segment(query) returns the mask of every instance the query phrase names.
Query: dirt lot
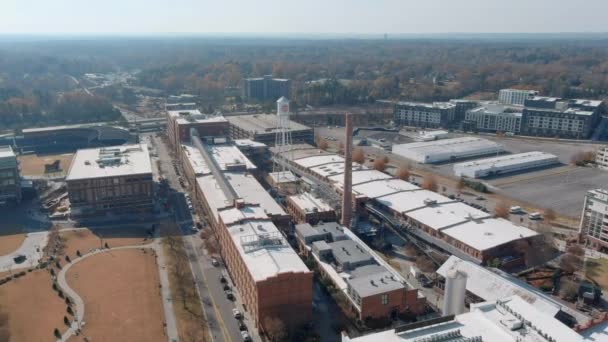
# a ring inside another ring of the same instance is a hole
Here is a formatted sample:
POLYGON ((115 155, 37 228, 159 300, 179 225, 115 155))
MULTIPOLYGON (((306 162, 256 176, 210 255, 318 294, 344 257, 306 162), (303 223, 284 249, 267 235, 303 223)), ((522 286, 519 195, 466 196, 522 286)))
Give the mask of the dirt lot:
POLYGON ((64 331, 66 327, 63 322, 63 318, 66 314, 66 304, 53 290, 49 273, 45 270, 38 270, 0 286, 0 311, 9 314, 9 331, 11 335, 10 341, 54 341, 53 332, 55 328, 64 331))
POLYGON ((56 160, 60 160, 60 170, 59 174, 65 174, 69 167, 74 154, 70 154, 48 155, 27 155, 18 157, 21 167, 21 174, 24 176, 41 176, 45 175, 45 164, 51 164, 56 160))
POLYGON ((111 247, 115 247, 131 245, 146 244, 151 241, 146 238, 147 234, 147 230, 142 228, 122 227, 115 228, 83 229, 69 231, 64 231, 59 234, 64 240, 65 246, 62 254, 72 257, 76 256, 77 249, 84 255, 92 249, 100 248, 106 243, 111 247))
MULTIPOLYGON (((159 287, 159 278, 155 256, 151 250, 119 250, 96 255, 82 261, 74 266, 67 274, 67 280, 70 285, 83 299, 85 303, 85 319, 86 325, 83 330, 83 334, 93 341, 166 341, 163 325, 164 319, 159 287)), ((82 341, 81 336, 71 340, 82 341)))
POLYGON ((10 235, 0 236, 0 256, 12 253, 20 247, 24 240, 26 235, 24 234, 14 234, 10 235))

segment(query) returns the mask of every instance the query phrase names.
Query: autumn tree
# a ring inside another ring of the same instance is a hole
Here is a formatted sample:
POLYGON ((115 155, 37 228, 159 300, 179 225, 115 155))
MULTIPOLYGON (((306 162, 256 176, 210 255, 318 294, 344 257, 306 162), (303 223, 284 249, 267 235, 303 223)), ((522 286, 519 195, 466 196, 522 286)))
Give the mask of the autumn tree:
POLYGON ((436 270, 435 265, 431 259, 427 256, 423 255, 416 258, 415 264, 422 272, 429 273, 433 272, 436 270))
POLYGON ((356 149, 354 149, 352 155, 352 161, 357 163, 362 164, 365 162, 365 154, 363 150, 358 148, 356 149))
POLYGON ((410 172, 408 168, 402 166, 397 170, 396 177, 400 179, 405 181, 409 181, 410 176, 410 172))
POLYGON ((384 171, 386 167, 386 162, 382 159, 376 159, 373 164, 373 168, 376 170, 380 171, 384 171))
POLYGON ((502 218, 507 219, 509 216, 509 205, 504 201, 500 201, 496 206, 494 212, 495 216, 499 218, 502 218))
POLYGON ((329 146, 328 141, 322 138, 319 138, 317 141, 317 147, 323 150, 327 150, 329 146))
POLYGON ((555 220, 556 218, 556 214, 554 210, 549 208, 547 209, 545 209, 543 215, 546 221, 551 222, 555 220))
POLYGON ((430 174, 426 174, 424 178, 422 184, 422 188, 432 191, 436 192, 438 188, 437 180, 436 180, 435 176, 434 176, 430 174))
POLYGON ((456 186, 458 193, 462 193, 463 189, 467 186, 466 185, 464 178, 461 177, 458 182, 456 186))
POLYGON ((549 226, 542 225, 536 228, 538 235, 532 239, 522 240, 515 242, 515 250, 522 254, 528 267, 533 267, 544 264, 555 257, 558 252, 554 244, 553 235, 549 226))

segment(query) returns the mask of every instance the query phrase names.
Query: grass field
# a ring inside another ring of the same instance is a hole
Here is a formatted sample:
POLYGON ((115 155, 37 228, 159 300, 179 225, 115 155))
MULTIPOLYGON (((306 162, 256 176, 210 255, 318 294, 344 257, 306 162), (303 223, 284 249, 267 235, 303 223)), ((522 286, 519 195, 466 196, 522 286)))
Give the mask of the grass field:
POLYGON ((8 329, 10 333, 10 341, 54 341, 53 332, 55 328, 64 331, 66 327, 63 322, 63 317, 67 315, 65 303, 52 288, 52 284, 49 273, 45 270, 37 270, 1 286, 0 287, 0 312, 7 313, 9 317, 8 329))
POLYGON ((61 171, 57 174, 65 174, 69 167, 74 154, 69 154, 47 155, 26 155, 18 157, 20 163, 21 169, 21 174, 24 176, 41 176, 45 175, 45 164, 52 164, 56 160, 60 160, 60 167, 61 171))
MULTIPOLYGON (((85 311, 83 335, 92 341, 166 341, 163 324, 164 318, 159 287, 159 278, 155 255, 151 250, 120 250, 103 253, 90 257, 73 266, 68 272, 66 281, 82 297, 85 304, 85 311)), ((70 339, 76 341, 83 341, 83 336, 70 339)))
POLYGON ((24 234, 14 234, 10 235, 0 236, 0 256, 12 253, 19 248, 25 239, 26 235, 24 234))
POLYGON ((83 254, 87 254, 90 250, 102 247, 106 243, 111 247, 115 247, 150 243, 151 241, 146 238, 146 229, 137 227, 116 227, 118 228, 83 229, 61 232, 60 235, 64 241, 64 247, 61 254, 66 255, 72 258, 76 257, 76 251, 78 250, 83 254))

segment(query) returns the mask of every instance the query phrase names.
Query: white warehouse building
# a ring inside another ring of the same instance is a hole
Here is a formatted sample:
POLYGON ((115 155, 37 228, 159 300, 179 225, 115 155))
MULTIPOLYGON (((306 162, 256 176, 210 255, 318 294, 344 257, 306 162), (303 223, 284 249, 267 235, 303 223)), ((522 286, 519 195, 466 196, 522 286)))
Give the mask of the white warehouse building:
POLYGON ((410 159, 419 163, 436 163, 468 158, 477 157, 505 152, 504 146, 495 142, 484 139, 473 137, 462 137, 460 138, 447 139, 427 142, 409 143, 405 144, 393 145, 392 152, 406 158, 410 159))
POLYGON ((560 163, 558 157, 548 153, 536 151, 502 156, 466 162, 455 164, 453 167, 455 175, 461 177, 478 178, 494 176, 536 168, 545 167, 560 163))

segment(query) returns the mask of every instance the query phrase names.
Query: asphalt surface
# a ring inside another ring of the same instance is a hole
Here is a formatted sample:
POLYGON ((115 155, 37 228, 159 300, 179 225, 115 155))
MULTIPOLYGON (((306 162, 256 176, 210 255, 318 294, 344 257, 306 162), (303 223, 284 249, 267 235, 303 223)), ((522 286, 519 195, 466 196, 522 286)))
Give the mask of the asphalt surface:
MULTIPOLYGON (((238 292, 232 284, 223 265, 216 267, 212 265, 210 257, 206 254, 202 240, 197 232, 193 231, 193 222, 199 222, 204 223, 199 220, 189 211, 185 196, 185 190, 179 183, 179 177, 175 172, 168 149, 162 140, 154 135, 146 135, 153 138, 161 164, 161 174, 168 180, 170 187, 176 191, 169 195, 171 208, 174 210, 175 218, 183 234, 184 246, 188 256, 195 283, 197 287, 213 341, 243 341, 238 325, 238 321, 233 317, 233 310, 239 302, 238 292), (222 274, 226 275, 237 301, 228 300, 219 279, 222 274)), ((244 321, 248 328, 250 335, 254 341, 260 340, 258 339, 251 320, 246 313, 244 321)), ((238 305, 239 311, 244 312, 242 306, 238 305)), ((204 225, 203 229, 211 229, 204 225)))

